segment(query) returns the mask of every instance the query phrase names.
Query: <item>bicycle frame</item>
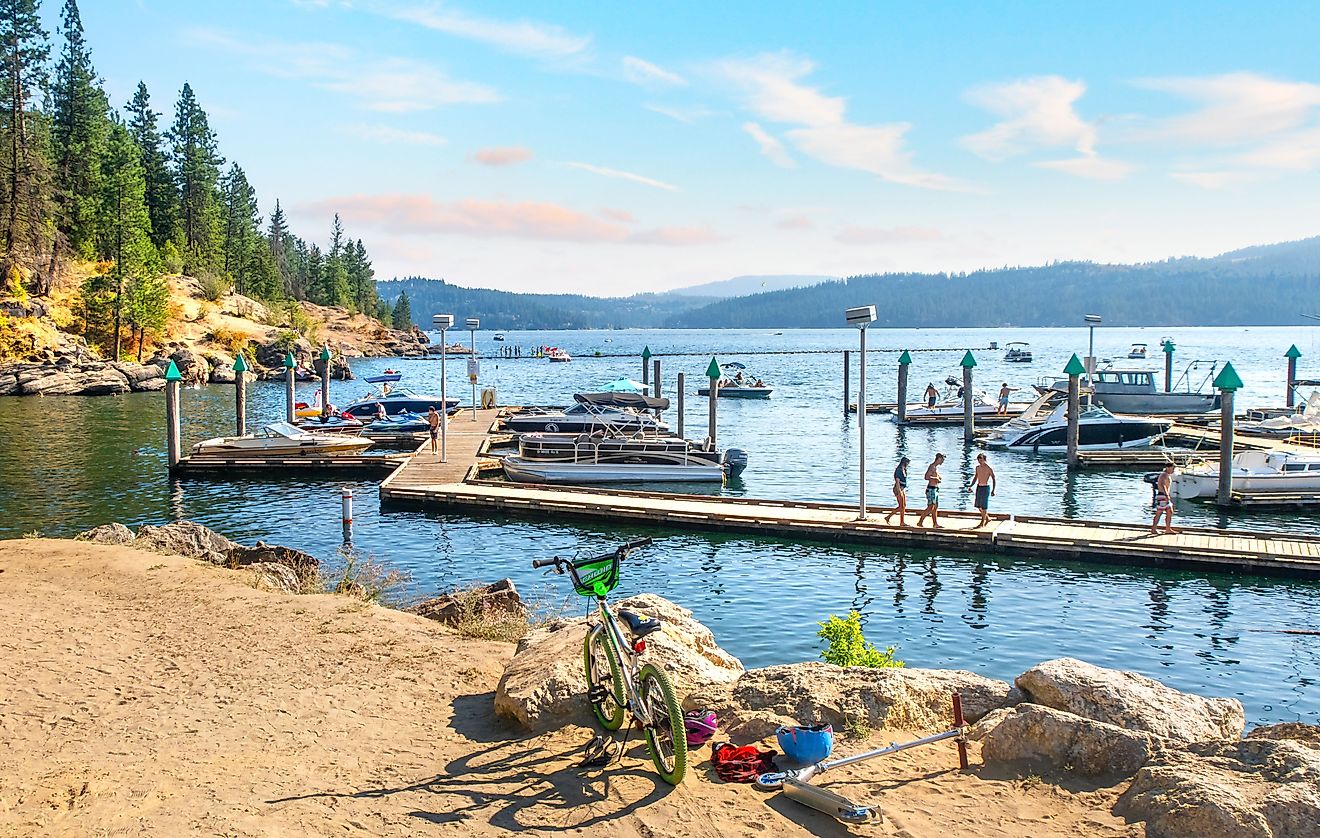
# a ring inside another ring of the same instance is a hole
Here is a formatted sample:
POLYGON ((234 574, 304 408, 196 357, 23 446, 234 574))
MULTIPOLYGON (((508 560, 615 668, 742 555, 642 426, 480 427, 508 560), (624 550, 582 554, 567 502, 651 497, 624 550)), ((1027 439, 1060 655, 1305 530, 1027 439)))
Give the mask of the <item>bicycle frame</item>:
POLYGON ((650 726, 653 722, 649 708, 641 701, 636 684, 637 656, 625 639, 616 618, 609 610, 607 600, 603 597, 596 597, 596 604, 598 615, 602 622, 597 625, 589 626, 589 633, 604 632, 608 635, 608 645, 617 657, 620 665, 620 671, 627 693, 627 709, 645 726, 650 726))

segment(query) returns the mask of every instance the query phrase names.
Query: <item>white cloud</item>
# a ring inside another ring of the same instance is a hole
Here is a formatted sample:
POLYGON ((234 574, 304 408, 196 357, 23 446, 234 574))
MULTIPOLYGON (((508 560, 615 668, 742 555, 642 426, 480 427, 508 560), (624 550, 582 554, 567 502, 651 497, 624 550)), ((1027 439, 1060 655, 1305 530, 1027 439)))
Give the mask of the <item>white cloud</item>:
POLYGON ((1236 157, 1237 161, 1243 164, 1263 168, 1288 171, 1305 172, 1320 168, 1320 124, 1307 129, 1289 132, 1279 135, 1236 157))
POLYGON ((626 180, 656 188, 676 192, 680 190, 677 186, 635 173, 595 165, 583 162, 565 162, 564 165, 606 177, 626 180))
POLYGON ((1221 189, 1230 186, 1255 180, 1256 176, 1249 172, 1224 170, 1226 171, 1178 171, 1170 173, 1170 177, 1184 183, 1212 190, 1221 189))
POLYGON ((401 5, 390 4, 379 7, 388 16, 416 24, 432 30, 488 44, 508 52, 536 58, 562 58, 579 54, 591 44, 591 37, 575 35, 556 25, 527 20, 501 20, 476 16, 437 3, 401 5))
POLYGON ((1084 83, 1055 76, 1045 76, 979 86, 967 91, 966 99, 1003 119, 985 131, 963 137, 961 143, 979 156, 994 161, 999 161, 1042 147, 1070 147, 1087 156, 1095 152, 1096 134, 1095 126, 1081 118, 1074 109, 1075 102, 1087 91, 1084 83))
POLYGON ((816 69, 809 59, 786 52, 764 54, 746 59, 728 59, 715 65, 716 73, 734 84, 743 94, 747 108, 767 121, 799 126, 785 134, 801 152, 829 165, 865 171, 891 182, 936 189, 956 189, 962 186, 946 176, 916 169, 903 145, 904 136, 910 127, 907 123, 866 126, 846 121, 846 101, 840 97, 830 97, 800 81, 816 69))
POLYGON ((1134 168, 1130 163, 1101 157, 1095 154, 1084 155, 1074 158, 1035 162, 1035 166, 1061 172, 1078 177, 1095 180, 1120 180, 1126 178, 1134 168))
POLYGON ((434 65, 414 59, 384 58, 361 54, 346 46, 332 43, 284 42, 235 37, 221 30, 194 29, 185 32, 185 40, 190 44, 218 50, 246 58, 255 69, 276 77, 303 80, 323 89, 344 93, 356 99, 365 109, 389 112, 414 112, 455 104, 490 103, 500 101, 499 92, 485 85, 452 79, 434 65))
POLYGON ((632 56, 625 56, 622 60, 622 64, 625 78, 634 83, 644 85, 676 86, 688 84, 686 79, 676 73, 665 69, 645 60, 632 56))
POLYGON ((414 130, 401 129, 386 125, 378 124, 360 124, 347 125, 347 131, 357 136, 385 144, 396 144, 437 146, 445 144, 447 140, 442 136, 431 132, 414 130))
POLYGON ((1138 87, 1165 92, 1199 103, 1201 107, 1191 112, 1155 121, 1144 134, 1151 138, 1196 142, 1214 145, 1233 145, 1265 139, 1301 127, 1311 121, 1320 107, 1320 85, 1279 80, 1253 73, 1241 72, 1209 77, 1187 77, 1146 79, 1136 82, 1138 87))
POLYGON ((692 123, 700 119, 713 115, 713 111, 703 106, 680 107, 653 103, 648 103, 643 106, 649 110, 686 124, 692 123))
POLYGON ((780 167, 791 168, 796 165, 780 141, 769 134, 757 123, 749 121, 743 124, 743 130, 755 140, 759 147, 762 155, 780 167))

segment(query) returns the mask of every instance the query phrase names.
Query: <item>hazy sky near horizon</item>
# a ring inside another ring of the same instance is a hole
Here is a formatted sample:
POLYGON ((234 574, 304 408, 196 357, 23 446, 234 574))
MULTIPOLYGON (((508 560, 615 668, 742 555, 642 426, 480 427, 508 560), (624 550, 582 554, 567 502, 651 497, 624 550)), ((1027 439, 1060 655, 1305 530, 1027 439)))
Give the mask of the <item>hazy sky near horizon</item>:
MULTIPOLYGON (((234 0, 221 4, 157 0, 84 0, 80 7, 96 65, 116 106, 124 104, 141 78, 167 125, 181 84, 188 80, 209 112, 225 155, 245 168, 267 214, 278 197, 300 235, 324 241, 336 210, 352 236, 364 238, 380 279, 420 274, 470 286, 627 295, 756 273, 852 274, 899 270, 962 270, 1065 259, 1129 262, 1202 254, 1320 234, 1320 3, 1163 3, 677 2, 649 4, 450 2, 423 0, 234 0)), ((45 0, 43 12, 53 25, 59 2, 45 0)))

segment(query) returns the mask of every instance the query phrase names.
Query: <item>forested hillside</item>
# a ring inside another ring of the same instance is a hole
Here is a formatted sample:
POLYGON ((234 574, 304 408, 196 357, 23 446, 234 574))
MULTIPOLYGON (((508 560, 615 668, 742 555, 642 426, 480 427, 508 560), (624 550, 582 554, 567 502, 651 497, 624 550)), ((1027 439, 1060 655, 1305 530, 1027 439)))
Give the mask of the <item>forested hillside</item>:
POLYGON ((123 347, 154 339, 166 326, 169 303, 165 274, 186 273, 197 278, 207 298, 218 299, 229 289, 268 302, 308 300, 319 304, 344 306, 377 317, 386 316, 377 298, 372 267, 362 240, 349 237, 338 217, 327 219, 328 244, 324 247, 291 231, 277 199, 264 219, 256 191, 238 162, 225 159, 207 114, 188 82, 182 82, 169 120, 156 110, 146 84, 139 83, 131 100, 118 107, 112 104, 96 71, 76 0, 64 0, 54 41, 44 29, 37 0, 0 0, 0 298, 46 297, 66 290, 73 321, 61 325, 117 359, 123 347), (73 290, 60 287, 72 278, 79 283, 73 290))

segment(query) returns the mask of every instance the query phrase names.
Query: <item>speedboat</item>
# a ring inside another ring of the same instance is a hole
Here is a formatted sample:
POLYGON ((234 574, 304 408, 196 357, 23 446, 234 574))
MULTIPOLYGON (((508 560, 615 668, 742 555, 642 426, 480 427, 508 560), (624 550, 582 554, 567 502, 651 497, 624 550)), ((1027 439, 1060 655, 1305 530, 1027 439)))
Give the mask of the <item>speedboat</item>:
POLYGON ((1007 350, 1002 360, 1005 362, 1016 363, 1029 363, 1033 362, 1033 357, 1028 343, 1024 342, 1015 341, 1004 344, 1007 350))
POLYGON ((503 342, 506 340, 505 335, 501 334, 497 334, 492 337, 495 342, 503 342))
MULTIPOLYGON (((1116 416, 1104 407, 1094 406, 1082 410, 1078 419, 1078 450, 1111 450, 1146 447, 1162 436, 1172 425, 1173 421, 1139 416, 1116 416)), ((1067 448, 1067 404, 1065 400, 1055 408, 1042 423, 1032 424, 1030 418, 1018 418, 993 431, 982 443, 986 448, 1051 453, 1065 452, 1067 448)))
MULTIPOLYGON (((1095 372, 1092 386, 1094 399, 1098 404, 1116 413, 1150 415, 1172 415, 1206 413, 1220 408, 1220 396, 1213 392, 1200 392, 1202 388, 1213 378, 1217 363, 1209 364, 1210 371, 1196 391, 1191 389, 1190 376, 1192 371, 1205 363, 1197 361, 1190 364, 1178 381, 1185 388, 1163 393, 1157 386, 1157 371, 1132 367, 1117 367, 1111 364, 1095 372)), ((1067 380, 1058 380, 1051 385, 1055 389, 1067 389, 1067 380)))
POLYGON ((1147 356, 1147 345, 1144 343, 1133 343, 1127 356, 1130 359, 1146 360, 1147 356))
POLYGON ((549 361, 554 362, 570 362, 572 359, 570 354, 564 350, 556 348, 552 348, 547 355, 549 361))
POLYGON ((379 384, 388 383, 394 383, 400 381, 402 376, 401 372, 387 368, 382 374, 366 377, 364 380, 369 383, 379 384))
POLYGON ((429 421, 427 416, 410 412, 404 412, 377 418, 364 426, 364 432, 372 434, 412 434, 429 430, 429 421))
MULTIPOLYGON (((419 394, 405 387, 390 388, 387 382, 377 391, 348 405, 342 412, 361 419, 368 419, 377 415, 377 405, 382 406, 387 415, 406 413, 426 414, 432 406, 441 411, 442 402, 439 396, 428 394, 419 394)), ((445 404, 446 408, 452 409, 458 405, 458 400, 450 397, 445 404)))
POLYGON ((319 433, 332 433, 348 435, 357 435, 363 430, 363 423, 355 417, 338 414, 332 414, 323 417, 318 415, 303 418, 294 425, 299 429, 306 432, 319 433))
MULTIPOLYGON (((1232 460, 1231 477, 1232 490, 1237 493, 1258 495, 1320 491, 1320 451, 1300 453, 1253 451, 1235 453, 1232 460)), ((1171 492, 1174 497, 1185 499, 1216 496, 1218 488, 1220 469, 1218 461, 1206 461, 1179 468, 1172 477, 1171 492)))
MULTIPOLYGON (((717 397, 752 399, 768 399, 774 389, 770 386, 765 384, 762 379, 748 372, 744 363, 730 362, 720 365, 722 375, 717 382, 717 397)), ((709 396, 710 388, 706 386, 698 389, 698 395, 709 396)))
POLYGON ((302 402, 295 402, 295 417, 300 418, 309 418, 322 416, 323 414, 334 415, 338 414, 338 410, 335 405, 330 404, 328 410, 323 410, 322 399, 321 395, 322 391, 318 388, 315 392, 312 403, 302 402))
POLYGON ((655 436, 623 436, 604 433, 574 435, 530 433, 519 438, 519 455, 503 457, 504 472, 510 480, 532 483, 637 483, 660 482, 718 482, 740 475, 747 465, 747 454, 739 448, 721 452, 710 446, 675 437, 655 436))
POLYGON ((507 417, 504 421, 507 431, 521 434, 535 432, 593 433, 599 431, 622 433, 666 433, 669 427, 662 421, 643 411, 665 410, 669 405, 668 399, 658 399, 633 392, 601 392, 574 395, 575 404, 563 410, 530 409, 507 417))
MULTIPOLYGON (((925 402, 919 403, 909 403, 906 408, 906 418, 916 420, 941 418, 950 420, 961 418, 964 414, 963 387, 958 380, 950 376, 944 380, 946 387, 933 406, 925 402)), ((998 402, 981 390, 973 390, 973 417, 990 418, 998 415, 998 402)), ((1020 407, 1021 403, 1010 405, 1010 413, 1020 407)))
POLYGON ((317 456, 359 453, 372 445, 370 440, 355 437, 331 434, 311 433, 300 429, 286 422, 275 422, 254 433, 241 436, 213 438, 196 444, 191 451, 193 456, 232 456, 251 455, 274 456, 317 456))

